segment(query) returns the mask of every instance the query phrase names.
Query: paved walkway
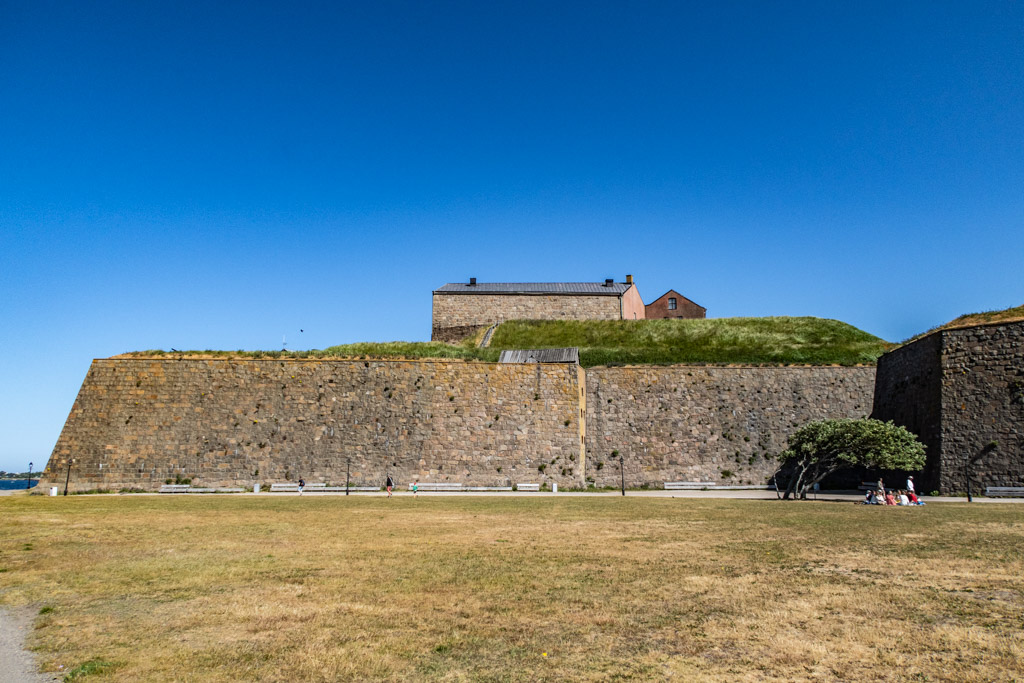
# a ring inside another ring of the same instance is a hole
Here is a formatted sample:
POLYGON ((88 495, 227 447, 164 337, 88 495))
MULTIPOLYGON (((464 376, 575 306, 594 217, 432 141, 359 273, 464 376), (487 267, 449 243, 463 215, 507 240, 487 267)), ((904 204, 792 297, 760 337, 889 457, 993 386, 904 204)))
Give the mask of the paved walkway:
MULTIPOLYGON (((730 499, 776 500, 778 496, 774 490, 694 490, 690 491, 640 490, 626 490, 626 497, 667 498, 707 498, 730 499)), ((419 491, 419 497, 466 496, 507 496, 530 497, 585 497, 589 498, 610 497, 622 497, 621 491, 609 491, 587 492, 580 491, 540 492, 427 492, 419 491)), ((822 492, 809 495, 808 499, 826 502, 847 502, 858 503, 864 500, 864 493, 842 492, 822 492)), ((926 496, 921 499, 927 504, 934 503, 967 503, 966 497, 937 496, 926 496)), ((1024 503, 1024 498, 994 498, 974 497, 973 502, 980 503, 1024 503)), ((344 495, 344 492, 315 494, 305 493, 304 497, 311 497, 334 495, 344 495)), ((411 492, 404 491, 396 492, 395 496, 406 497, 412 496, 411 492)), ((352 493, 351 495, 375 496, 383 493, 352 493)), ((294 493, 284 493, 264 494, 259 495, 299 495, 294 493)))
MULTIPOLYGON (((673 490, 626 490, 627 497, 672 498, 708 498, 773 500, 778 497, 774 490, 673 490)), ((621 497, 621 491, 603 491, 517 492, 498 491, 484 492, 465 491, 457 492, 418 492, 421 497, 513 496, 522 497, 621 497)), ((811 494, 808 499, 829 502, 861 502, 864 497, 863 493, 843 491, 823 491, 816 494, 811 494)), ((218 494, 165 494, 151 493, 109 494, 131 496, 159 495, 180 497, 209 496, 218 495, 272 497, 301 495, 295 492, 283 492, 271 493, 264 491, 258 494, 248 493, 218 494)), ((925 496, 921 499, 926 503, 967 503, 966 497, 943 496, 925 496)), ((1024 503, 1024 498, 989 498, 975 495, 973 503, 1024 503)), ((309 498, 344 496, 344 492, 311 493, 307 491, 301 496, 309 498)), ((385 497, 385 492, 353 492, 348 495, 354 496, 385 497)), ((0 495, 26 495, 24 490, 0 490, 0 495)), ((395 497, 411 497, 412 493, 403 489, 394 491, 395 497)))
POLYGON ((0 680, 16 683, 49 683, 60 679, 58 675, 37 673, 33 655, 24 649, 26 637, 31 631, 34 612, 33 608, 0 608, 0 680))

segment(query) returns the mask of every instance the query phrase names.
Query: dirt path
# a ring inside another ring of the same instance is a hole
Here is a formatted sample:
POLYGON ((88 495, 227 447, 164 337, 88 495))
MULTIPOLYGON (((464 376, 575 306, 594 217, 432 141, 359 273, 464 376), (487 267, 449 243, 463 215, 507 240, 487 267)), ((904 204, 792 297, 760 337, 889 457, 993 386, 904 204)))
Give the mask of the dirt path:
POLYGON ((9 609, 0 607, 0 678, 11 683, 50 683, 61 679, 53 675, 37 673, 34 659, 31 653, 24 649, 25 640, 31 631, 34 611, 30 608, 9 609))

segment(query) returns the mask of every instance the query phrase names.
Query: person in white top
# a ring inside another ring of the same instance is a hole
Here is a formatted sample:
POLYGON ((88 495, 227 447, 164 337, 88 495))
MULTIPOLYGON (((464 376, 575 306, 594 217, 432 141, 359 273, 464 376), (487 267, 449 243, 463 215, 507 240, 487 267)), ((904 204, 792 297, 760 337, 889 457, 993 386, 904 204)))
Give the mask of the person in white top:
POLYGON ((906 484, 906 490, 910 492, 915 492, 913 477, 912 475, 908 477, 906 484))

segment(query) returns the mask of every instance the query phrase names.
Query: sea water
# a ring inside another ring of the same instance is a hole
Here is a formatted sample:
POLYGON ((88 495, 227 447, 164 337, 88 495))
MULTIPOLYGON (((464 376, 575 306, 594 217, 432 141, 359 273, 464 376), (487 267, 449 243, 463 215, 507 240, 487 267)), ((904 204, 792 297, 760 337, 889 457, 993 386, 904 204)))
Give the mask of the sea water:
MULTIPOLYGON (((25 489, 29 482, 27 479, 21 479, 19 480, 0 480, 0 490, 8 490, 25 489)), ((39 479, 31 479, 31 487, 34 488, 38 483, 39 479)))

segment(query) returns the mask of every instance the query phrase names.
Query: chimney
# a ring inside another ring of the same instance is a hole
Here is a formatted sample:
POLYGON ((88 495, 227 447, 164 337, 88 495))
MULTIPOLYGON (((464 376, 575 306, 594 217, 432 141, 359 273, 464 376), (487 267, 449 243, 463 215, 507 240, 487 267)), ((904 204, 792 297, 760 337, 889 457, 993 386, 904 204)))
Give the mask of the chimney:
POLYGON ((613 284, 613 279, 611 278, 606 278, 603 286, 607 287, 611 287, 613 284))
POLYGON ((469 286, 476 286, 478 280, 474 277, 470 277, 469 280, 469 286))
POLYGON ((625 283, 628 285, 632 285, 633 283, 633 277, 630 273, 626 275, 625 283))

